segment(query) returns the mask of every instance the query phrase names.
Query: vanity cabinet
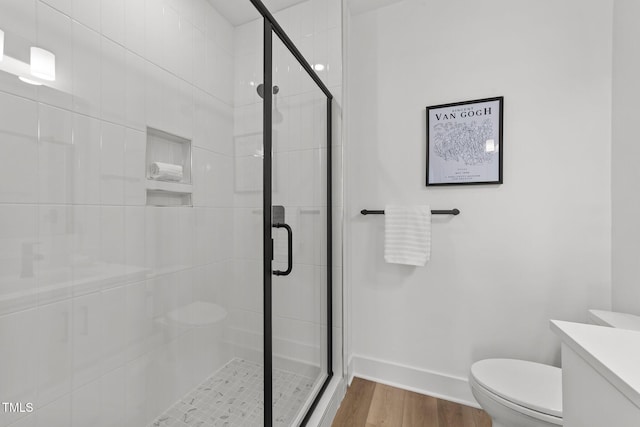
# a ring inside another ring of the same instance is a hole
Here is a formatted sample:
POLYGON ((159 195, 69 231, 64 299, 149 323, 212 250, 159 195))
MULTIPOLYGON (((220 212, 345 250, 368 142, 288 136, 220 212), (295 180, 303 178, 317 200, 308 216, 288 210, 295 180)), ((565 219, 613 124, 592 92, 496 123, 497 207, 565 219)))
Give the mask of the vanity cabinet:
POLYGON ((551 321, 551 329, 560 337, 562 344, 563 427, 569 427, 640 427, 640 332, 607 327, 559 321, 551 321))

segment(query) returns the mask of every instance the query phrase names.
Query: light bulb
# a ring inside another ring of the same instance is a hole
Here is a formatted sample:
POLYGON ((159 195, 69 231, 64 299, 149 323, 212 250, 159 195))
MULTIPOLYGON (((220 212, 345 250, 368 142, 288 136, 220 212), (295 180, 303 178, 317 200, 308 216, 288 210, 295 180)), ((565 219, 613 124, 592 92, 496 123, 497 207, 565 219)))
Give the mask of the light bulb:
POLYGON ((55 73, 55 55, 49 51, 36 47, 31 47, 31 74, 34 76, 47 81, 54 81, 56 76, 55 73))
POLYGON ((0 61, 2 61, 4 56, 4 31, 0 30, 0 61))

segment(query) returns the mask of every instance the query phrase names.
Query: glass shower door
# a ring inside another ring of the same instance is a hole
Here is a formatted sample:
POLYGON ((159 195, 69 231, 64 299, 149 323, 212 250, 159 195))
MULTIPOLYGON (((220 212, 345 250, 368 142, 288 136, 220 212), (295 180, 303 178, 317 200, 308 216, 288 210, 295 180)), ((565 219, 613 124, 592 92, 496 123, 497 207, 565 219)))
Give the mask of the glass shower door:
MULTIPOLYGON (((272 35, 271 54, 265 49, 265 61, 271 60, 271 85, 268 91, 269 78, 265 76, 265 107, 271 104, 270 119, 264 116, 271 129, 264 129, 271 135, 271 179, 266 185, 271 184, 271 242, 265 241, 265 246, 272 245, 272 274, 269 280, 270 292, 265 288, 265 295, 271 299, 270 312, 270 331, 265 330, 265 339, 270 341, 272 351, 265 350, 265 360, 270 354, 272 363, 265 363, 265 397, 269 394, 268 385, 270 376, 272 400, 271 417, 274 426, 303 425, 331 375, 330 366, 331 357, 329 315, 331 278, 328 254, 330 250, 330 167, 330 146, 328 139, 329 98, 304 66, 290 40, 284 41, 274 31, 272 35)), ((316 64, 316 69, 322 68, 322 64, 316 64)))

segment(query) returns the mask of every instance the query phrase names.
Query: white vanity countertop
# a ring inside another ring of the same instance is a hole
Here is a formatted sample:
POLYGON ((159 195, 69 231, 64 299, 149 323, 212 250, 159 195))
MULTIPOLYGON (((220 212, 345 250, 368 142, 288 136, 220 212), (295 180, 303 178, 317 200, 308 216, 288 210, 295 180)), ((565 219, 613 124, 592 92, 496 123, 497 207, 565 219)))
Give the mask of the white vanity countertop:
POLYGON ((640 331, 640 316, 624 313, 600 310, 589 310, 588 313, 589 320, 595 324, 599 325, 631 330, 640 331))
POLYGON ((640 331, 629 330, 555 320, 550 320, 551 328, 561 340, 580 356, 624 395, 640 409, 640 331))

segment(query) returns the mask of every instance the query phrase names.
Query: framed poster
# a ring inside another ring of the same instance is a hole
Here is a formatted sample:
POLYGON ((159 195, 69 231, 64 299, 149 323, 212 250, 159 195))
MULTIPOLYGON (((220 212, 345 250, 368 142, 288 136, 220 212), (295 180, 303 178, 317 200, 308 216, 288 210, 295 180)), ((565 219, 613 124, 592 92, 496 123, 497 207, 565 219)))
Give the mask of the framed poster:
POLYGON ((427 121, 426 186, 476 184, 503 184, 503 97, 483 99, 426 107, 427 121))

